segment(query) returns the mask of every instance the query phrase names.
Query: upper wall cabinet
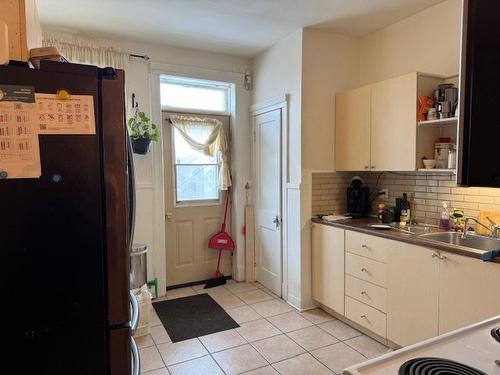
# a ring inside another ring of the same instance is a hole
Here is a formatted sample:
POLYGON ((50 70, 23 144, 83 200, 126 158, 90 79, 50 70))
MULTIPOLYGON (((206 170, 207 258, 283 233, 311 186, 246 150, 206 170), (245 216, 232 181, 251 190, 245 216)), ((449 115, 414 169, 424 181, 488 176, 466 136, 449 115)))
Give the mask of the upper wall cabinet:
POLYGON ((4 21, 8 26, 9 42, 9 50, 10 60, 27 61, 29 58, 29 49, 42 47, 42 32, 35 0, 2 0, 0 3, 0 20, 4 21))
POLYGON ((428 95, 440 84, 446 82, 443 77, 415 72, 410 74, 380 82, 341 94, 336 95, 336 171, 414 171, 422 167, 421 157, 433 158, 434 152, 434 143, 439 137, 447 134, 442 134, 442 129, 437 127, 418 127, 417 122, 417 98, 422 95, 428 95))
POLYGON ((370 137, 366 135, 370 134, 371 102, 371 90, 368 86, 337 95, 336 100, 336 137, 337 141, 336 154, 336 166, 338 171, 360 171, 370 169, 370 137))
POLYGON ((371 86, 371 131, 370 135, 371 141, 371 170, 378 171, 404 171, 416 169, 416 114, 417 92, 417 73, 411 74, 377 83, 371 86))

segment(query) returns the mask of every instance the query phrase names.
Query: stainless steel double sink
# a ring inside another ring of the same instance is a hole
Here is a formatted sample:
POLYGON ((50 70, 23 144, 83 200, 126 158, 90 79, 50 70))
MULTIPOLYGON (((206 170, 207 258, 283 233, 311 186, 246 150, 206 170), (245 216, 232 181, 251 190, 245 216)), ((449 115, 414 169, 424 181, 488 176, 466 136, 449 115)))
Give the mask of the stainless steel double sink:
POLYGON ((438 232, 434 233, 429 233, 421 234, 419 237, 447 244, 470 248, 476 250, 489 251, 500 250, 500 239, 484 236, 472 234, 468 234, 464 237, 461 232, 438 232))

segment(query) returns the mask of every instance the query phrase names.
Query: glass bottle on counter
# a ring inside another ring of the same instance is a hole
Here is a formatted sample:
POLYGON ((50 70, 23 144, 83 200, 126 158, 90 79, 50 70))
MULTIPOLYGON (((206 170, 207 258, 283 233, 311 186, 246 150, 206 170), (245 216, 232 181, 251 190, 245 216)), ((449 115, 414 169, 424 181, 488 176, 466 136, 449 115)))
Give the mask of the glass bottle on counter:
POLYGON ((448 206, 448 202, 442 202, 442 209, 440 218, 438 226, 439 226, 439 229, 445 230, 449 230, 450 228, 450 211, 448 206))

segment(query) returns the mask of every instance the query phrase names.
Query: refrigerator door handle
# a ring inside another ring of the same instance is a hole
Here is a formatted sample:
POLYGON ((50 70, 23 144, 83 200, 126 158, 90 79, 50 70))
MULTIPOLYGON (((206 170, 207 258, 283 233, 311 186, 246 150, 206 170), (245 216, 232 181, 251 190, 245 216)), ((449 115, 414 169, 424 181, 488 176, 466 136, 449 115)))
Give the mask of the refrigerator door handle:
POLYGON ((127 142, 128 160, 127 165, 128 169, 129 189, 129 245, 128 243, 130 253, 132 250, 133 242, 133 238, 135 230, 136 199, 135 192, 135 174, 133 157, 131 141, 127 133, 127 142))
POLYGON ((131 290, 130 292, 130 300, 132 317, 131 320, 131 331, 132 335, 134 335, 138 325, 140 312, 139 311, 139 305, 137 299, 137 298, 131 290))
POLYGON ((140 357, 137 345, 133 337, 131 337, 131 342, 132 362, 132 375, 139 375, 140 371, 140 357))

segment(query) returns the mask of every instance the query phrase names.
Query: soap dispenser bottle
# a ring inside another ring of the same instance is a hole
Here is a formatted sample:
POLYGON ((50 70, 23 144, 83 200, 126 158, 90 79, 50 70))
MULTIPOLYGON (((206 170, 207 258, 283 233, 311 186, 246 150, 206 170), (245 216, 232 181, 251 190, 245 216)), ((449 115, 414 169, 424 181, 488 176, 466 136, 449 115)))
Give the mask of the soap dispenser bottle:
POLYGON ((439 229, 445 230, 449 230, 450 228, 450 211, 447 202, 442 202, 442 209, 440 218, 439 223, 439 229))

